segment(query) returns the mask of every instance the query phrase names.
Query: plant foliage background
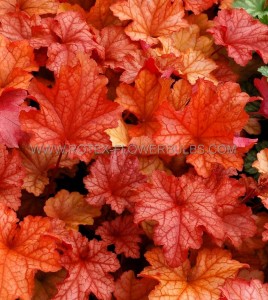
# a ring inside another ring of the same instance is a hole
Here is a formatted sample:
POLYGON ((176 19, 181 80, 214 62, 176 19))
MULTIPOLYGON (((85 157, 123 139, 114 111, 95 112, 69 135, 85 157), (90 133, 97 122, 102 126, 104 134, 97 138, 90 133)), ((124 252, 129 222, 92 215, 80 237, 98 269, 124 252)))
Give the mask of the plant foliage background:
POLYGON ((0 300, 52 299, 183 300, 189 299, 204 300, 268 299, 267 271, 268 209, 268 66, 268 3, 264 0, 95 0, 69 0, 0 0, 0 284, 0 300))

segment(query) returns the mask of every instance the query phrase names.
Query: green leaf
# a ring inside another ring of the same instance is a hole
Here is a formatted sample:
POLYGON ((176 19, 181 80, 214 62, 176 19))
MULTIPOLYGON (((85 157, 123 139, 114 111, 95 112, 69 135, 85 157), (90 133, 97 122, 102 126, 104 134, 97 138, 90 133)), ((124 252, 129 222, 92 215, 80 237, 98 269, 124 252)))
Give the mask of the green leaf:
POLYGON ((246 156, 244 160, 244 170, 247 174, 252 175, 258 176, 258 170, 256 168, 252 167, 253 162, 257 159, 257 152, 254 148, 253 150, 249 151, 246 156))
POLYGON ((263 18, 267 16, 268 16, 268 11, 266 5, 266 0, 236 0, 233 5, 234 8, 242 8, 244 9, 250 14, 254 17, 263 18))
POLYGON ((246 112, 258 112, 260 108, 261 101, 257 100, 258 101, 249 102, 246 106, 245 108, 246 112))
POLYGON ((268 66, 263 66, 258 69, 258 70, 263 76, 268 77, 268 66))
POLYGON ((268 24, 268 13, 266 10, 266 14, 262 17, 259 18, 261 19, 259 19, 262 23, 267 24, 268 24))
POLYGON ((259 152, 264 149, 267 148, 268 148, 268 141, 267 140, 263 140, 265 141, 260 142, 255 145, 256 150, 259 152))
POLYGON ((259 173, 257 169, 253 167, 252 166, 253 162, 257 160, 257 153, 264 149, 268 147, 268 141, 265 140, 256 144, 246 155, 245 159, 244 160, 244 170, 247 174, 252 175, 253 175, 256 180, 258 179, 259 175, 259 173))

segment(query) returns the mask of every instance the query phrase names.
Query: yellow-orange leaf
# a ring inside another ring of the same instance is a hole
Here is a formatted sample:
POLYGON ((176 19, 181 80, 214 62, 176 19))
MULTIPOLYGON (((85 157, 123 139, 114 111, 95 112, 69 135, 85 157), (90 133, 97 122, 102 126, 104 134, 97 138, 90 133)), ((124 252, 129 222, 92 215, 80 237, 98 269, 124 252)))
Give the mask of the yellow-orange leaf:
POLYGON ((220 249, 204 249, 199 251, 196 262, 196 264, 192 269, 189 260, 185 261, 182 266, 176 268, 172 268, 167 265, 161 250, 160 248, 155 248, 145 254, 145 255, 151 266, 146 268, 142 271, 141 276, 152 278, 157 280, 160 282, 150 294, 149 296, 149 300, 212 300, 218 300, 221 292, 219 287, 223 285, 226 279, 235 277, 239 269, 247 266, 235 260, 231 260, 231 255, 228 251, 220 249))
POLYGON ((207 55, 210 55, 213 51, 213 40, 206 36, 200 36, 200 29, 195 23, 185 28, 182 28, 169 36, 159 38, 163 46, 163 54, 167 54, 172 53, 178 56, 181 52, 185 52, 189 49, 198 50, 202 52, 207 55))
POLYGON ((169 96, 168 101, 174 108, 175 110, 179 110, 185 107, 188 101, 190 100, 191 96, 192 89, 190 84, 189 84, 187 80, 182 79, 178 81, 173 85, 172 94, 169 96))
POLYGON ((94 217, 100 216, 100 209, 96 207, 93 207, 86 202, 84 198, 80 193, 76 192, 69 193, 67 190, 60 190, 55 196, 48 199, 44 208, 44 210, 49 217, 56 218, 63 220, 68 228, 76 229, 77 231, 79 225, 92 225, 94 222, 94 217))
MULTIPOLYGON (((42 194, 44 190, 46 185, 49 183, 48 172, 55 167, 60 154, 55 151, 48 151, 53 150, 52 148, 20 147, 20 155, 22 159, 22 163, 25 169, 26 173, 24 180, 23 186, 29 193, 33 193, 36 197, 42 194)), ((65 167, 70 169, 80 161, 77 159, 72 160, 68 158, 68 153, 63 153, 58 167, 63 168, 65 167)))
POLYGON ((121 20, 132 20, 131 24, 127 26, 126 33, 130 36, 132 40, 143 40, 149 44, 153 44, 157 43, 157 39, 158 37, 167 35, 183 27, 187 27, 187 22, 182 19, 184 15, 184 8, 181 0, 178 0, 173 2, 169 0, 150 0, 146 1, 140 0, 127 0, 115 4, 111 6, 111 9, 116 16, 121 20))
POLYGON ((39 1, 33 0, 0 0, 0 14, 3 14, 16 11, 16 10, 20 10, 25 12, 30 15, 35 15, 52 14, 56 13, 59 3, 57 0, 37 0, 39 1))
POLYGON ((256 168, 257 168, 260 173, 268 173, 268 148, 261 150, 257 155, 257 159, 253 164, 252 166, 256 168))
POLYGON ((111 142, 113 147, 127 146, 129 142, 130 139, 128 133, 127 127, 125 123, 124 123, 122 119, 120 119, 118 123, 118 127, 110 129, 105 130, 105 131, 110 137, 111 142))
POLYGON ((181 76, 186 78, 191 84, 195 84, 196 82, 199 78, 203 78, 212 81, 217 82, 216 80, 211 73, 213 71, 217 68, 216 64, 212 59, 206 58, 202 52, 189 49, 187 52, 182 54, 180 58, 181 58, 181 62, 182 64, 179 70, 177 70, 178 72, 181 76))

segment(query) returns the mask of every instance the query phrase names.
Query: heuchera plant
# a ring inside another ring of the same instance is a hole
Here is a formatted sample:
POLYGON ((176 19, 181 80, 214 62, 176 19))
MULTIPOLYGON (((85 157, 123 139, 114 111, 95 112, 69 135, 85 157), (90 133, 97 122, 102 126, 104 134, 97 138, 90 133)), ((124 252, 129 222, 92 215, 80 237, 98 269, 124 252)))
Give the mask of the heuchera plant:
POLYGON ((82 300, 89 299, 112 300, 268 300, 268 119, 268 25, 268 3, 264 0, 65 0, 0 0, 0 300, 82 300))

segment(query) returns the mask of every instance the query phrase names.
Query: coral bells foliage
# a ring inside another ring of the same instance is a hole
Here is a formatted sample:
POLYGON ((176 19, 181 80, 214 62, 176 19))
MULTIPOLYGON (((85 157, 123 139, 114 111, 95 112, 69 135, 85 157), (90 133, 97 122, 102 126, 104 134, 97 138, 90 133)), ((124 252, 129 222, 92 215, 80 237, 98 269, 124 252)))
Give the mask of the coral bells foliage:
POLYGON ((268 300, 267 270, 268 238, 268 66, 268 1, 209 0, 0 0, 0 299, 84 300, 88 299, 111 300, 237 300, 268 300))

